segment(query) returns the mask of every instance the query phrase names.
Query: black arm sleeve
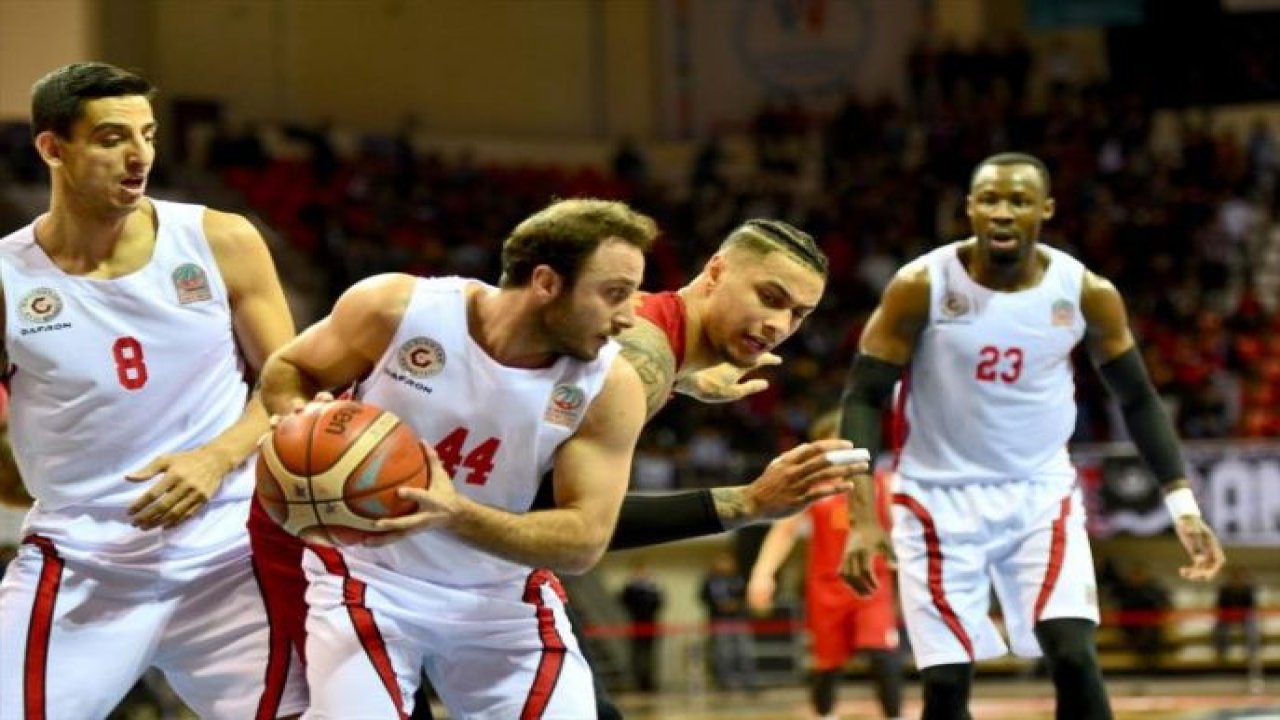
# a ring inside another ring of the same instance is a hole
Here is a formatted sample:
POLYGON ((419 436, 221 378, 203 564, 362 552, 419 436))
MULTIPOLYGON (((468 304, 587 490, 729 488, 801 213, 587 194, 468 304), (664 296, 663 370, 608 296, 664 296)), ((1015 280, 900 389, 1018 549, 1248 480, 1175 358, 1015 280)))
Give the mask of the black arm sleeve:
MULTIPOLYGON (((680 540, 721 533, 726 531, 716 511, 715 503, 710 488, 662 494, 627 493, 624 497, 615 531, 607 550, 611 551, 650 546, 680 540)), ((532 511, 556 508, 551 474, 543 478, 531 507, 532 511)))
POLYGON ((1099 371, 1107 387, 1119 402, 1128 431, 1139 453, 1162 485, 1186 477, 1186 469, 1174 427, 1148 376, 1140 354, 1135 347, 1100 366, 1099 371))
POLYGON ((658 495, 626 493, 615 532, 608 547, 609 551, 637 548, 725 532, 716 510, 710 489, 700 489, 658 495))
POLYGON ((858 352, 851 365, 842 394, 841 405, 840 437, 853 442, 855 446, 867 449, 872 455, 872 467, 881 447, 881 432, 884 408, 892 396, 894 385, 902 377, 903 367, 858 352))

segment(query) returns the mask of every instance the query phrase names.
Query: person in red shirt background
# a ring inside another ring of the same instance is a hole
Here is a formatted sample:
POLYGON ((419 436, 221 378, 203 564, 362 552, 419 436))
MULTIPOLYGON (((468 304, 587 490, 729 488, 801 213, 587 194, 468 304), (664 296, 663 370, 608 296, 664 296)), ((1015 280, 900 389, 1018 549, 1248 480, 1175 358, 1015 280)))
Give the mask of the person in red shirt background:
MULTIPOLYGON (((839 574, 850 523, 846 497, 838 495, 811 504, 804 513, 775 522, 763 542, 748 584, 748 601, 754 611, 766 612, 772 608, 776 590, 776 574, 793 548, 806 518, 810 527, 805 576, 806 623, 811 639, 812 670, 811 703, 819 718, 835 718, 835 688, 844 665, 855 652, 863 652, 870 663, 876 692, 884 717, 892 720, 901 716, 903 679, 894 586, 890 567, 883 557, 877 558, 876 572, 877 588, 870 596, 859 596, 839 574)), ((836 437, 838 411, 830 411, 815 420, 809 432, 813 440, 836 437)), ((890 492, 882 491, 875 496, 884 501, 877 509, 881 524, 888 529, 890 492)), ((892 470, 879 470, 874 479, 883 491, 891 482, 892 470)))

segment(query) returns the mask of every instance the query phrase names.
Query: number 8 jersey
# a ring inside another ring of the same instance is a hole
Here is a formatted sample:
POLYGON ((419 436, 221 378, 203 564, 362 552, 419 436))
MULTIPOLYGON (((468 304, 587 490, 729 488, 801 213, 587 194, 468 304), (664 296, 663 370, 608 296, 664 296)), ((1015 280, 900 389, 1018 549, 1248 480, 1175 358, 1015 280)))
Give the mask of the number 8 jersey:
MULTIPOLYGON (((144 489, 124 478, 161 454, 197 448, 214 438, 242 416, 248 393, 241 357, 236 347, 227 292, 203 230, 204 207, 152 200, 158 230, 152 256, 142 268, 120 278, 99 279, 70 275, 58 268, 36 241, 33 223, 0 240, 0 272, 5 308, 5 344, 10 364, 10 438, 25 485, 43 511, 82 506, 126 508, 144 489)), ((253 490, 247 463, 225 478, 215 500, 247 498, 253 490)))
POLYGON ((994 291, 973 281, 957 254, 960 242, 940 247, 915 261, 904 272, 922 264, 927 267, 931 292, 929 318, 916 344, 906 391, 907 438, 902 450, 899 474, 917 481, 954 483, 1020 480, 1047 474, 1074 475, 1066 447, 1077 421, 1071 353, 1086 331, 1080 304, 1085 268, 1079 261, 1051 247, 1037 244, 1037 251, 1049 259, 1039 285, 1015 292, 994 291))

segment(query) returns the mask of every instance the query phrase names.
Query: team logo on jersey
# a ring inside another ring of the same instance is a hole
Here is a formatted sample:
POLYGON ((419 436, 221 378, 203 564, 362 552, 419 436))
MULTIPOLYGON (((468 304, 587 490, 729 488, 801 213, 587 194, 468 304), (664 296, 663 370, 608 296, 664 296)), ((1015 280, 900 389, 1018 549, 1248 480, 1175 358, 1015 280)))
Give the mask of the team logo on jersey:
POLYGON ((32 290, 23 297, 19 306, 20 312, 24 319, 31 323, 40 324, 48 323, 58 316, 63 308, 63 301, 54 289, 44 287, 40 287, 32 290))
POLYGON ((966 315, 970 310, 970 301, 966 296, 958 292, 952 291, 948 291, 944 296, 941 306, 941 311, 944 316, 949 319, 954 319, 966 315))
POLYGON ((202 301, 210 300, 212 295, 207 275, 203 268, 193 263, 184 263, 176 268, 172 274, 172 278, 180 304, 186 304, 202 301))
POLYGON ((585 394, 582 389, 574 385, 562 383, 556 386, 552 391, 544 417, 547 422, 567 427, 573 427, 583 413, 585 404, 585 394))
POLYGON ((1065 299, 1060 299, 1052 304, 1051 317, 1051 322, 1052 326, 1061 326, 1070 327, 1073 323, 1075 316, 1075 307, 1073 303, 1065 299))
POLYGON ((401 368, 410 375, 417 378, 424 378, 433 376, 441 372, 444 368, 446 360, 445 352, 442 346, 434 340, 426 337, 415 337, 405 342, 398 351, 398 361, 401 368))

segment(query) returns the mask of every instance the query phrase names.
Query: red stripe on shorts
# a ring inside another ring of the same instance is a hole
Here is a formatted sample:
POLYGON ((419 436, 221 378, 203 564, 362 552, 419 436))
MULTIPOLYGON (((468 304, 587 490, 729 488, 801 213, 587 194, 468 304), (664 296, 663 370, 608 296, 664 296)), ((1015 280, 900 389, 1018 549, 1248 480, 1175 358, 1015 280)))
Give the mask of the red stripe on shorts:
POLYGON ((271 611, 271 604, 264 583, 264 577, 270 575, 260 568, 261 558, 252 554, 251 559, 256 583, 263 599, 268 628, 269 641, 268 658, 264 671, 264 682, 263 689, 255 715, 255 720, 273 720, 278 716, 282 696, 286 686, 291 657, 292 645, 288 636, 279 626, 271 611))
POLYGON ((549 584, 563 602, 567 597, 557 577, 548 569, 538 569, 531 573, 526 582, 523 601, 535 606, 539 634, 543 647, 542 655, 528 696, 520 716, 521 720, 539 720, 548 706, 564 664, 566 647, 556 627, 553 609, 544 605, 540 587, 549 584))
POLYGON ((1040 589, 1035 606, 1033 618, 1037 624, 1040 620, 1043 612, 1060 576, 1065 554, 1066 534, 1066 523, 1071 507, 1071 494, 1061 501, 1060 513, 1052 525, 1052 537, 1049 560, 1045 576, 1040 589))
POLYGON ((904 493, 895 493, 893 497, 894 503, 905 507, 919 520, 923 529, 928 561, 928 585, 933 602, 944 622, 954 634, 972 661, 974 657, 972 642, 954 610, 946 598, 943 582, 943 556, 940 542, 934 522, 926 508, 915 499, 904 493))
POLYGON ((408 720, 398 682, 385 643, 372 612, 365 605, 366 584, 352 577, 340 552, 336 549, 313 544, 309 546, 323 562, 328 572, 343 578, 344 590, 344 601, 358 638, 377 674, 391 698, 400 720, 408 720))
POLYGON ((31 535, 23 539, 23 543, 35 545, 41 551, 43 563, 36 589, 29 623, 24 662, 24 717, 28 720, 46 720, 47 669, 51 630, 61 578, 65 564, 51 541, 38 535, 31 535))

